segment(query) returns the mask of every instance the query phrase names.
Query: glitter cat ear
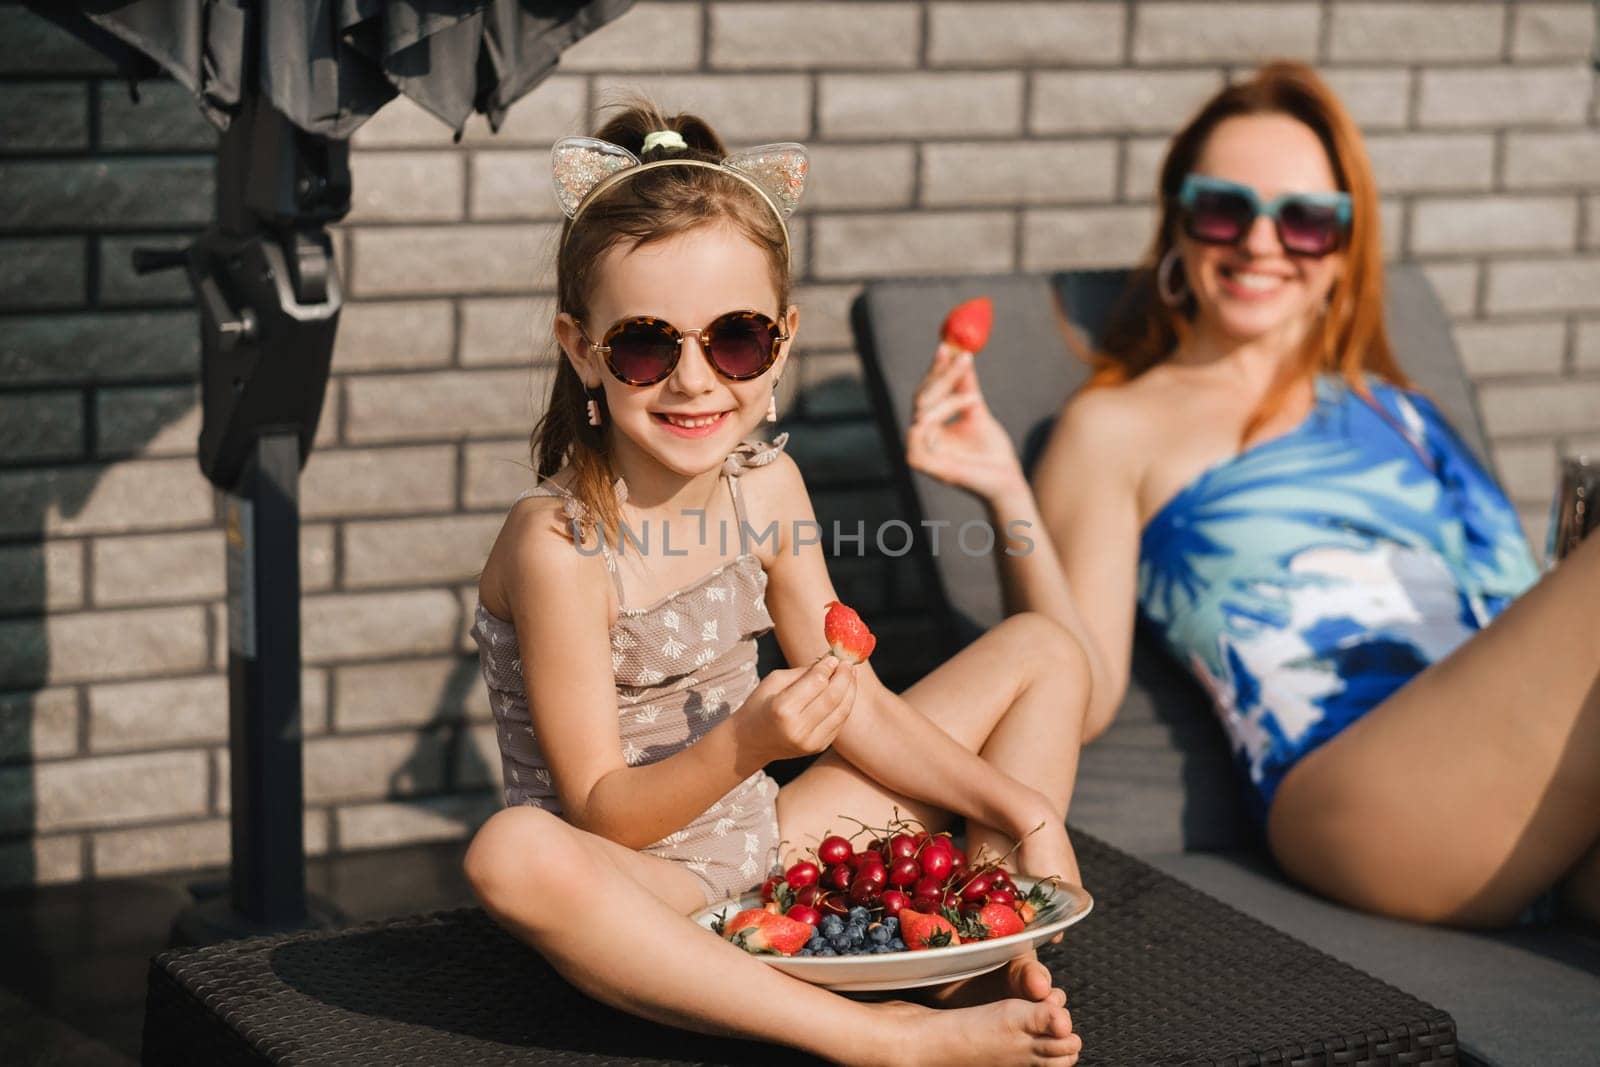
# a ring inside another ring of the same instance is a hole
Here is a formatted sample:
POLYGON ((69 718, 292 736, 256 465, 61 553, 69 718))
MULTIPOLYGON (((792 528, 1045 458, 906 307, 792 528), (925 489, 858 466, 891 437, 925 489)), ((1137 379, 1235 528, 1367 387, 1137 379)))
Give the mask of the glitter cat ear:
POLYGON ((787 142, 763 145, 737 151, 722 160, 723 166, 737 171, 753 180, 768 195, 781 218, 786 220, 796 209, 805 189, 808 167, 808 158, 805 147, 797 143, 787 142))
POLYGON ((640 160, 625 148, 602 140, 588 137, 565 137, 555 143, 552 152, 552 179, 557 199, 566 217, 573 218, 586 195, 608 176, 622 169, 640 165, 640 160))

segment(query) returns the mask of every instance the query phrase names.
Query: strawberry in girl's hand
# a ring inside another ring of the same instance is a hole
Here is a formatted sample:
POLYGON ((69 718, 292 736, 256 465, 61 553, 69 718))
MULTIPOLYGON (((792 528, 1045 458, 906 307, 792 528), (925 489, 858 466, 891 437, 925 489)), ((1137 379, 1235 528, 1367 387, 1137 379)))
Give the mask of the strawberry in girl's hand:
POLYGON ((961 944, 961 939, 954 925, 942 916, 922 913, 909 909, 902 909, 898 914, 900 934, 908 949, 913 951, 961 944))
POLYGON ((824 634, 831 653, 837 658, 854 665, 863 662, 870 656, 877 640, 854 610, 837 601, 827 603, 824 624, 824 634))
POLYGON ((977 353, 986 345, 993 324, 993 308, 991 299, 985 296, 961 303, 946 316, 941 331, 941 338, 962 351, 977 353))
POLYGON ((770 912, 760 908, 743 910, 725 923, 722 933, 724 937, 745 950, 754 953, 778 953, 786 956, 791 955, 805 945, 813 933, 813 927, 808 923, 770 912))

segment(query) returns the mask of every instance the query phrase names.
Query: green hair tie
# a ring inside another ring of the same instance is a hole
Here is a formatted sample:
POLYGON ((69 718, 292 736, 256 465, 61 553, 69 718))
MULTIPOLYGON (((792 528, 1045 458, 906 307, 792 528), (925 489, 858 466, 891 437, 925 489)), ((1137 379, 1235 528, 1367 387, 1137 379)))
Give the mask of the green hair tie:
POLYGON ((681 134, 672 130, 658 130, 650 133, 645 137, 641 149, 641 154, 646 153, 657 147, 664 147, 678 151, 685 150, 688 146, 681 134))

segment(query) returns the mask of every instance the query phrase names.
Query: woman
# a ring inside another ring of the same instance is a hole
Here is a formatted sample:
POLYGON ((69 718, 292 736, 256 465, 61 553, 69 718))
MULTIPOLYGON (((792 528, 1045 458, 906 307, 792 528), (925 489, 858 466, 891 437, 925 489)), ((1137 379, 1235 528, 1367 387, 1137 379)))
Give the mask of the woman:
POLYGON ((1600 615, 1600 538, 1581 546, 1541 583, 1511 506, 1425 396, 1412 392, 1384 337, 1376 191, 1358 131, 1329 89, 1303 64, 1273 63, 1216 95, 1174 139, 1160 173, 1161 225, 1112 326, 1089 385, 1069 400, 1039 461, 1031 491, 1005 433, 985 409, 970 355, 942 346, 920 390, 906 448, 911 465, 984 498, 997 524, 1025 520, 1049 530, 1029 555, 998 555, 1009 609, 1051 615, 1077 636, 1091 662, 1090 738, 1106 728, 1126 688, 1135 606, 1209 690, 1243 767, 1272 852, 1292 878, 1352 906, 1417 921, 1505 925, 1557 885, 1577 913, 1600 917, 1600 615), (1441 772, 1418 778, 1419 753, 1441 772))

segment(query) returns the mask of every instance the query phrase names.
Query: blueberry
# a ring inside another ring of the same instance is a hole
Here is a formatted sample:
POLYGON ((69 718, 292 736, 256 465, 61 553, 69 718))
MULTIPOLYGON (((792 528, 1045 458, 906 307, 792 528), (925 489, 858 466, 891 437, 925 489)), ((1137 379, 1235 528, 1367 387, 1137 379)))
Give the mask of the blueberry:
POLYGON ((857 921, 866 922, 870 917, 870 912, 866 907, 857 905, 850 908, 848 912, 848 916, 851 921, 857 921))
POLYGON ((898 932, 898 919, 894 916, 888 916, 883 920, 883 924, 892 934, 898 932))
POLYGON ((826 939, 818 932, 814 932, 804 947, 814 950, 826 944, 826 939))
POLYGON ((845 937, 853 944, 860 944, 865 941, 866 935, 864 928, 853 926, 846 927, 845 937))
POLYGON ((870 950, 872 954, 882 954, 895 951, 890 945, 881 943, 873 946, 870 950))
POLYGON ((885 926, 879 925, 870 929, 867 933, 867 937, 875 944, 885 944, 891 940, 891 931, 885 926))
POLYGON ((820 930, 825 937, 832 938, 837 936, 844 928, 844 923, 837 915, 829 914, 822 919, 820 930))
POLYGON ((901 951, 906 950, 907 947, 905 942, 900 937, 896 937, 891 941, 889 943, 891 948, 897 951, 901 951))
POLYGON ((814 951, 808 946, 802 948, 795 954, 798 956, 810 956, 814 955, 814 951))

